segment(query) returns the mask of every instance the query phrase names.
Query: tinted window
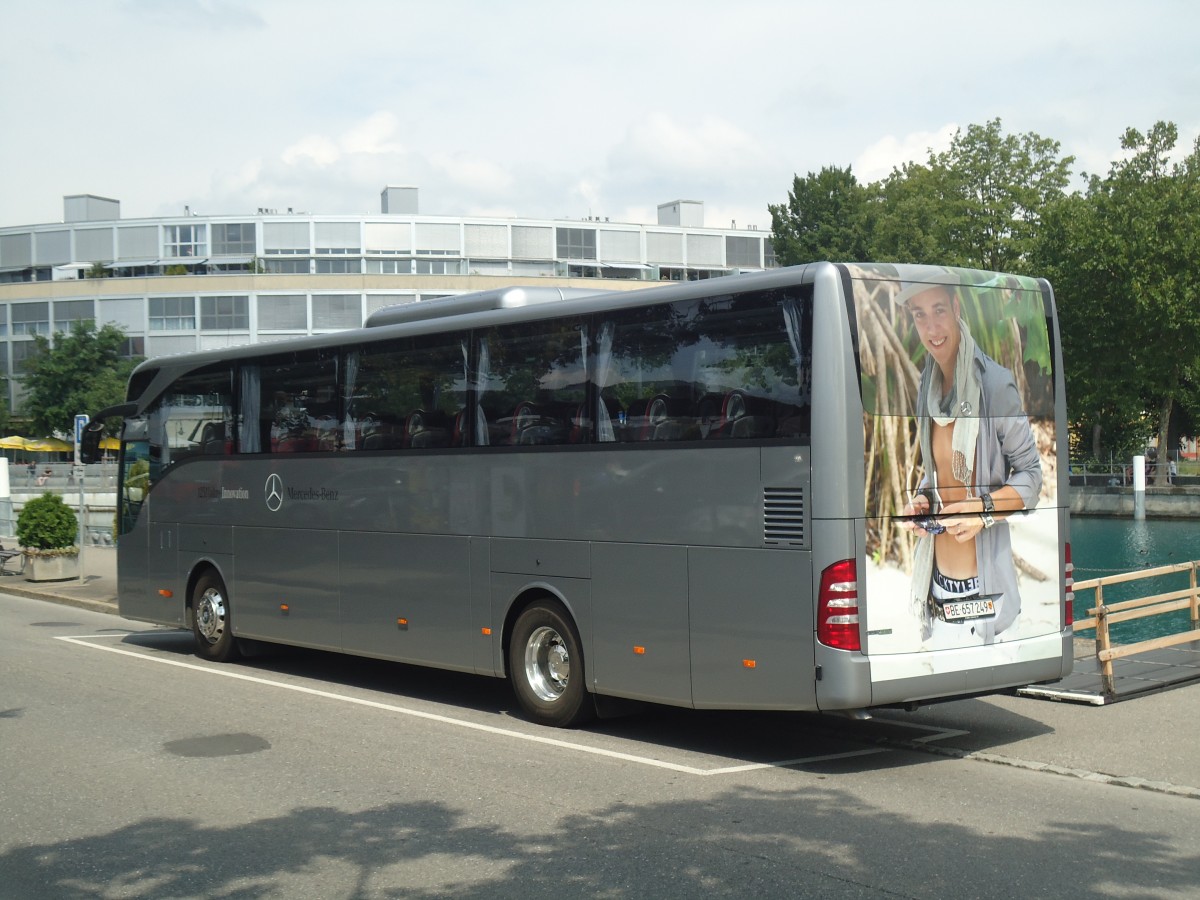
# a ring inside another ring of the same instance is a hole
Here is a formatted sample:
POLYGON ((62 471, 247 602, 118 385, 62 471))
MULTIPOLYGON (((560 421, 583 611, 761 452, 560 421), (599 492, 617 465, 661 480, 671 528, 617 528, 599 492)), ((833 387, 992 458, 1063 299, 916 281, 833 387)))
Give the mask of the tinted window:
POLYGON ((713 297, 627 311, 606 318, 600 332, 597 373, 605 409, 614 421, 613 437, 621 441, 662 441, 796 437, 807 436, 811 382, 811 304, 806 296, 773 291, 713 297))
POLYGON ((356 349, 347 355, 346 372, 347 419, 345 428, 347 449, 422 449, 462 445, 465 434, 464 409, 466 405, 465 340, 453 334, 397 340, 356 349))

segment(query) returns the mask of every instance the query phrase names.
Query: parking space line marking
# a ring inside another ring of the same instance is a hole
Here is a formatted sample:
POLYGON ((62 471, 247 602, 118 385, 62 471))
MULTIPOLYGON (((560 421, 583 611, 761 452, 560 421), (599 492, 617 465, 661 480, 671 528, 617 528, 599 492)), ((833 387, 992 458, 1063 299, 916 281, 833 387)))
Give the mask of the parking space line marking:
POLYGON ((472 730, 600 756, 702 777, 740 773, 763 769, 778 768, 886 753, 879 747, 805 758, 705 769, 572 742, 464 720, 396 705, 278 681, 181 660, 159 658, 145 653, 91 642, 88 638, 107 637, 127 637, 127 635, 84 636, 58 636, 57 640, 91 649, 101 650, 146 661, 281 689, 312 696, 344 702, 472 730))

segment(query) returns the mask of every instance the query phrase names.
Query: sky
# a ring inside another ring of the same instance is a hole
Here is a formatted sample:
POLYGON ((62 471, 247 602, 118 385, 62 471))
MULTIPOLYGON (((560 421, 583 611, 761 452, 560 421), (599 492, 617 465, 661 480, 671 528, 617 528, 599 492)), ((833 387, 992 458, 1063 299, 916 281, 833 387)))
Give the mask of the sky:
POLYGON ((1075 173, 1107 173, 1126 128, 1148 129, 1160 119, 1176 123, 1183 152, 1200 136, 1200 5, 1190 0, 1012 0, 1008 2, 741 0, 603 0, 422 0, 0 0, 0 226, 60 222, 64 195, 88 193, 120 200, 122 218, 251 214, 261 207, 329 215, 377 214, 385 185, 416 186, 423 214, 656 222, 657 205, 678 199, 702 201, 706 226, 771 228, 768 205, 784 202, 795 178, 828 166, 850 167, 862 183, 882 179, 894 168, 945 149, 958 129, 1000 118, 1004 134, 1034 133, 1059 142, 1075 173))

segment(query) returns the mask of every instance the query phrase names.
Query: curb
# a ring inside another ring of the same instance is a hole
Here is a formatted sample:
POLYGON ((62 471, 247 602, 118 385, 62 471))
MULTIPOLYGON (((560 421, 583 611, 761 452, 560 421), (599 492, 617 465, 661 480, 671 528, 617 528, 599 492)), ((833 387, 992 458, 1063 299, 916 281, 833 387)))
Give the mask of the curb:
POLYGON ((0 583, 0 593, 6 593, 30 599, 41 600, 93 611, 119 615, 116 599, 105 599, 78 597, 62 594, 44 592, 0 583))

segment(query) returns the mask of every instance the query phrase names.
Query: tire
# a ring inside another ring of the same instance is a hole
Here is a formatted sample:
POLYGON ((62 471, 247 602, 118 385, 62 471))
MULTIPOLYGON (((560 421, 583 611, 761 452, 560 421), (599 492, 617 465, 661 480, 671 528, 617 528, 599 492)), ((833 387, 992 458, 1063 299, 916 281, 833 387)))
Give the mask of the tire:
POLYGON ((569 617, 559 604, 548 601, 538 601, 522 612, 515 623, 509 647, 509 677, 520 706, 530 719, 540 724, 563 728, 575 727, 591 719, 595 710, 585 686, 583 659, 579 638, 569 617))
POLYGON ((237 640, 232 633, 228 594, 220 577, 213 571, 204 574, 196 583, 192 596, 192 618, 196 654, 204 659, 221 662, 230 662, 240 657, 237 640))

